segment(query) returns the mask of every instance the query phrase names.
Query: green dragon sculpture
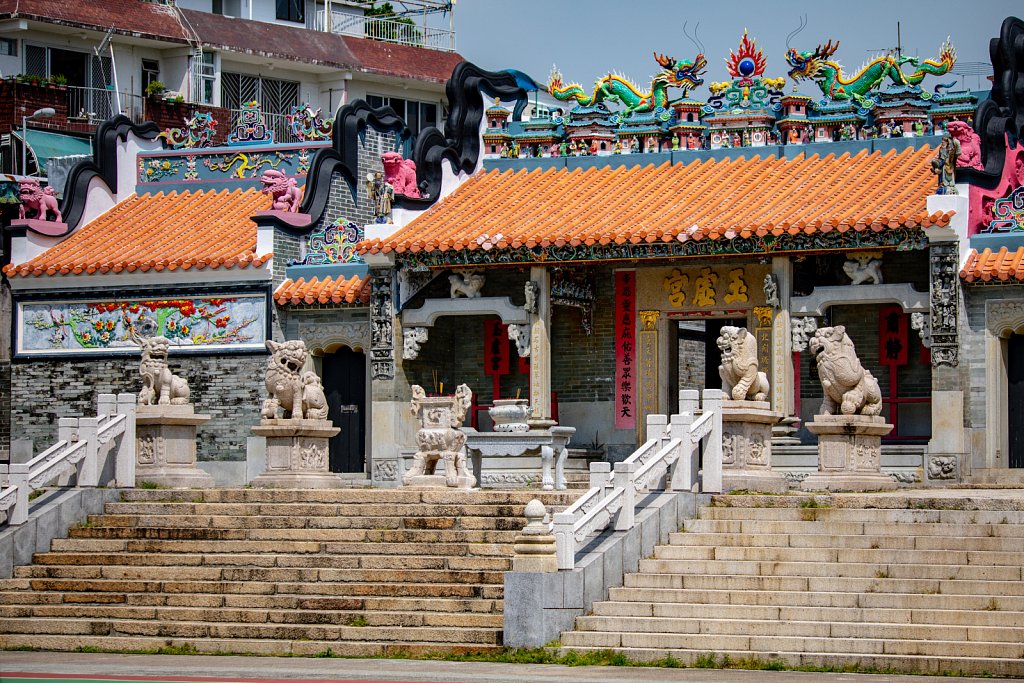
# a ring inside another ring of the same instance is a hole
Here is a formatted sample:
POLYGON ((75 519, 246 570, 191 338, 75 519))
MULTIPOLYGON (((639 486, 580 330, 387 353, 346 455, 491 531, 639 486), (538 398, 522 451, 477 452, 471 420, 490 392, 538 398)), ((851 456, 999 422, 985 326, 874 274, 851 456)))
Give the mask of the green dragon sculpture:
POLYGON ((650 90, 642 93, 638 87, 619 75, 610 74, 598 80, 592 94, 588 97, 582 86, 577 83, 563 85, 562 74, 554 68, 547 84, 550 94, 560 101, 575 100, 580 106, 589 107, 604 102, 614 102, 624 105, 623 117, 635 112, 640 113, 654 112, 658 108, 667 108, 671 103, 668 97, 668 87, 675 87, 683 90, 683 98, 690 90, 704 83, 700 75, 707 65, 703 54, 699 54, 692 60, 679 60, 654 53, 654 57, 663 70, 652 78, 650 90))
POLYGON ((793 80, 804 79, 814 80, 826 96, 835 100, 860 99, 879 86, 888 78, 897 85, 918 86, 926 75, 943 75, 949 72, 956 62, 956 52, 948 38, 941 48, 938 60, 921 60, 911 57, 886 55, 875 58, 866 64, 852 77, 845 76, 840 65, 829 59, 836 51, 839 45, 838 41, 833 45, 831 41, 819 46, 812 52, 799 52, 792 47, 787 52, 786 59, 791 68, 789 75, 793 80), (918 68, 911 74, 903 73, 901 66, 907 62, 918 68))

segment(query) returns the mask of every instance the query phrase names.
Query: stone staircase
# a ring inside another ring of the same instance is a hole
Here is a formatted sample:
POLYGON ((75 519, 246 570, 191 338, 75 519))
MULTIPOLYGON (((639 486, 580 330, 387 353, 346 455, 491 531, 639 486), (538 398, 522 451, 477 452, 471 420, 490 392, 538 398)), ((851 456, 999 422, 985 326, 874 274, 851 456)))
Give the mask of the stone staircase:
POLYGON ((141 651, 171 648, 210 652, 311 655, 327 652, 352 657, 433 651, 480 651, 499 648, 502 642, 503 572, 511 569, 514 534, 524 525, 523 506, 535 496, 555 510, 570 504, 578 493, 375 490, 132 490, 62 539, 53 540, 51 552, 36 553, 33 565, 15 568, 14 578, 0 581, 0 649, 27 647, 65 651, 83 648, 141 651))
POLYGON ((612 648, 642 661, 672 656, 686 663, 710 658, 781 660, 791 666, 840 667, 937 673, 944 672, 1024 676, 1024 492, 994 492, 997 497, 984 499, 966 491, 818 496, 718 496, 665 545, 657 547, 653 558, 641 560, 638 573, 625 575, 624 586, 610 589, 609 601, 595 603, 592 615, 577 618, 575 631, 563 633, 562 647, 579 650, 612 648))

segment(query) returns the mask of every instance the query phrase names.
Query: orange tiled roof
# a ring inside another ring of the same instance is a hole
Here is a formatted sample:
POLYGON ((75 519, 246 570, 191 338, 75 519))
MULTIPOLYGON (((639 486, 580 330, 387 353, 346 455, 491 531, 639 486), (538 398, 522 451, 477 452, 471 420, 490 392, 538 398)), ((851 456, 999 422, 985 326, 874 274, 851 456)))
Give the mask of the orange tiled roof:
POLYGON ((930 168, 934 150, 927 146, 916 149, 848 155, 789 159, 765 158, 695 161, 689 164, 573 170, 493 171, 476 175, 453 193, 389 238, 362 241, 359 253, 420 252, 477 249, 489 241, 495 248, 664 242, 853 230, 859 231, 947 224, 952 212, 927 214, 925 198, 934 192, 935 180, 930 168))
POLYGON ((370 278, 356 276, 346 279, 342 278, 336 279, 328 276, 321 280, 315 277, 308 281, 303 278, 285 280, 274 293, 274 300, 280 305, 343 304, 368 305, 370 297, 370 278))
POLYGON ((1002 247, 999 251, 994 253, 987 248, 979 254, 976 250, 972 250, 968 256, 965 264, 960 273, 961 278, 968 282, 982 281, 989 282, 994 280, 1024 282, 1024 247, 1020 247, 1013 251, 1009 251, 1006 247, 1002 247))
POLYGON ((256 211, 267 208, 268 198, 255 189, 235 190, 158 193, 130 197, 44 253, 26 262, 6 266, 3 271, 9 276, 138 272, 259 266, 269 260, 272 254, 256 254, 256 225, 249 219, 256 211))

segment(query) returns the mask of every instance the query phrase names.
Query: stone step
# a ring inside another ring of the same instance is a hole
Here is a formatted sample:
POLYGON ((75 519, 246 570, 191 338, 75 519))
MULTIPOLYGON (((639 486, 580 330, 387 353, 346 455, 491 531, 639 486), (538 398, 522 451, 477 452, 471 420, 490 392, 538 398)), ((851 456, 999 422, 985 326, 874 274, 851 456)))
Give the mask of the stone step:
POLYGON ((158 581, 225 581, 270 582, 368 582, 416 584, 431 584, 438 583, 503 585, 503 572, 460 570, 373 569, 327 569, 240 567, 170 567, 107 565, 29 565, 15 568, 15 578, 100 579, 158 581))
POLYGON ((642 618, 724 619, 791 622, 872 622, 890 624, 921 624, 1024 628, 1024 611, 949 609, 920 609, 825 607, 810 606, 729 604, 711 603, 675 603, 619 601, 607 601, 594 604, 593 616, 616 616, 642 618))
POLYGON ((1024 596, 963 595, 932 593, 923 594, 890 592, 882 593, 867 593, 827 591, 810 591, 754 590, 736 591, 709 589, 681 589, 630 587, 616 587, 609 590, 609 599, 618 602, 703 605, 707 611, 718 605, 797 607, 832 607, 878 609, 903 609, 933 611, 950 610, 985 611, 994 609, 1024 613, 1024 596))
POLYGON ((333 516, 275 515, 271 516, 251 515, 215 515, 161 514, 120 514, 108 512, 103 514, 89 516, 86 526, 119 527, 170 527, 181 529, 275 529, 283 530, 302 529, 366 529, 370 530, 393 529, 417 530, 422 529, 447 530, 493 530, 513 533, 522 527, 514 519, 491 516, 464 516, 456 518, 432 516, 368 516, 364 515, 341 517, 333 516))
POLYGON ((34 649, 54 651, 79 651, 91 649, 132 652, 153 652, 168 647, 188 647, 199 653, 320 657, 329 651, 333 656, 350 657, 380 657, 395 656, 406 657, 441 652, 461 653, 494 651, 501 649, 499 645, 479 643, 465 644, 403 641, 399 642, 364 641, 348 642, 333 640, 295 640, 231 638, 179 639, 160 637, 103 636, 22 634, 0 634, 0 649, 34 649))
POLYGON ((372 582, 314 582, 206 581, 156 581, 121 579, 32 578, 19 580, 28 581, 25 590, 44 591, 113 593, 223 593, 271 595, 368 596, 501 599, 504 586, 463 583, 430 583, 414 584, 399 582, 390 583, 372 582))
POLYGON ((866 508, 758 508, 754 513, 749 507, 702 507, 700 513, 700 519, 715 520, 748 520, 755 516, 758 520, 771 521, 865 523, 899 524, 906 523, 919 524, 990 525, 1024 525, 1024 510, 945 510, 866 508))
POLYGON ((326 555, 210 554, 99 552, 90 552, 79 550, 61 550, 55 547, 54 551, 34 554, 33 562, 38 565, 82 565, 166 567, 177 566, 232 567, 236 566, 263 567, 354 569, 430 569, 507 571, 511 569, 511 559, 503 557, 446 556, 403 556, 399 561, 392 555, 326 555))
POLYGON ((453 525, 463 520, 496 520, 507 524, 523 521, 521 505, 432 505, 374 504, 352 505, 292 503, 180 503, 112 502, 105 505, 103 514, 120 518, 144 520, 152 516, 241 517, 319 519, 334 520, 395 518, 421 524, 453 525))
POLYGON ((687 531, 710 533, 751 534, 789 534, 822 533, 823 525, 827 525, 827 532, 839 535, 886 535, 896 532, 920 536, 935 535, 955 537, 991 536, 1024 538, 1024 525, 1011 523, 940 524, 932 522, 899 522, 889 523, 882 521, 824 521, 741 519, 717 519, 701 518, 685 520, 683 528, 687 531))
POLYGON ((502 614, 503 603, 501 599, 372 596, 268 595, 245 593, 119 593, 73 592, 17 590, 0 593, 0 605, 19 607, 38 605, 126 605, 152 607, 223 608, 290 610, 389 611, 440 613, 460 612, 465 613, 502 614))
POLYGON ((434 542, 427 540, 413 542, 389 541, 380 536, 375 536, 373 541, 354 542, 286 541, 211 540, 114 539, 117 543, 107 543, 110 539, 99 539, 103 544, 95 546, 84 544, 77 547, 89 549, 93 547, 104 552, 212 554, 313 554, 326 553, 338 555, 401 555, 484 556, 511 557, 514 552, 511 543, 465 542, 434 542))
MULTIPOLYGON (((1024 645, 1020 642, 981 642, 862 637, 851 635, 828 637, 771 635, 771 631, 764 634, 679 633, 571 631, 562 634, 562 647, 635 648, 656 648, 662 650, 697 650, 705 652, 719 652, 723 650, 745 651, 750 654, 784 652, 878 654, 942 657, 955 653, 959 657, 998 658, 1019 660, 1024 656, 1024 645)), ((855 634, 854 626, 865 627, 859 623, 841 632, 855 634)), ((767 626, 781 627, 778 621, 767 626)))
MULTIPOLYGON (((964 675, 1003 676, 1024 676, 1024 665, 1015 660, 996 658, 964 657, 956 655, 924 656, 919 655, 912 658, 903 655, 847 653, 841 652, 829 653, 807 652, 801 650, 785 651, 780 650, 756 652, 718 648, 701 650, 676 648, 666 649, 638 647, 620 647, 614 649, 637 662, 661 660, 670 655, 686 666, 706 666, 710 652, 715 654, 718 662, 726 658, 734 662, 755 659, 765 662, 780 662, 791 668, 807 668, 821 670, 866 670, 937 674, 949 672, 959 672, 964 675)), ((571 649, 582 653, 602 651, 608 648, 575 645, 571 649)))
MULTIPOLYGON (((511 557, 511 548, 516 532, 494 531, 448 531, 371 529, 364 531, 363 542, 387 544, 392 555, 399 549, 394 548, 394 544, 462 544, 475 550, 486 549, 487 553, 499 547, 501 555, 511 557)), ((145 539, 132 539, 131 530, 114 528, 109 536, 97 528, 72 529, 70 539, 53 539, 51 547, 54 552, 72 551, 123 552, 127 550, 128 543, 145 539)), ((267 544, 267 548, 280 547, 283 552, 288 552, 287 547, 280 543, 267 544)), ((351 545, 359 549, 356 554, 363 555, 363 544, 356 542, 351 545)), ((191 540, 184 537, 167 539, 154 538, 149 540, 191 540)), ((336 549, 338 541, 330 541, 336 549)), ((247 535, 243 534, 240 540, 246 539, 247 535)))
POLYGON ((1009 487, 1001 491, 990 490, 978 492, 967 490, 956 491, 952 488, 943 490, 906 489, 893 492, 830 494, 826 493, 788 493, 784 495, 756 494, 752 495, 721 494, 712 496, 710 508, 799 508, 814 507, 887 510, 999 510, 1024 511, 1024 503, 1017 489, 1009 487))
MULTIPOLYGON (((980 534, 971 536, 939 535, 916 535, 896 530, 897 535, 870 534, 856 535, 842 534, 824 527, 787 533, 760 534, 748 532, 702 532, 694 531, 674 532, 670 534, 669 543, 674 546, 740 546, 814 548, 881 548, 895 550, 987 550, 1018 551, 1024 544, 1024 537, 980 534)), ((1009 529, 1019 530, 1017 526, 1009 529)))
MULTIPOLYGON (((1023 649, 1024 628, 1008 626, 978 626, 931 624, 881 623, 873 621, 789 621, 745 619, 724 619, 711 616, 692 618, 610 616, 581 616, 576 619, 576 630, 607 633, 638 634, 689 634, 786 638, 851 639, 919 641, 955 641, 978 645, 1008 643, 1023 649)), ((1024 656, 1024 649, 1018 654, 1000 654, 995 656, 1024 656)), ((992 656, 992 654, 979 652, 974 656, 992 656)))
POLYGON ((9 634, 120 636, 141 636, 196 639, 207 638, 239 638, 246 639, 420 642, 462 644, 477 643, 491 645, 501 644, 501 629, 445 627, 387 627, 361 626, 213 622, 65 619, 6 619, 0 619, 0 633, 9 634))
POLYGON ((1009 552, 998 550, 924 550, 908 549, 800 547, 719 546, 715 547, 680 545, 658 546, 654 558, 665 559, 696 560, 705 559, 797 562, 801 561, 812 562, 894 564, 946 564, 1020 567, 1024 562, 1024 548, 1009 552), (712 557, 707 557, 709 550, 712 557))
POLYGON ((351 625, 356 621, 364 626, 423 627, 451 627, 501 629, 503 624, 502 614, 415 611, 296 609, 236 608, 168 607, 117 605, 53 604, 49 605, 0 605, 0 619, 41 619, 64 618, 124 620, 149 620, 168 621, 351 625))
POLYGON ((163 503, 170 502, 201 503, 269 503, 273 504, 300 503, 409 505, 420 503, 428 505, 505 505, 524 506, 534 498, 539 499, 548 507, 555 505, 570 505, 579 496, 579 492, 529 490, 519 491, 467 491, 392 489, 307 489, 215 488, 182 490, 160 489, 132 489, 122 492, 122 499, 127 502, 163 503))
POLYGON ((624 578, 624 585, 628 587, 645 588, 665 588, 669 589, 692 588, 710 590, 721 589, 739 591, 755 590, 774 591, 848 592, 863 593, 909 593, 955 595, 1024 596, 1024 581, 986 581, 927 579, 900 579, 837 577, 766 576, 730 575, 642 574, 627 574, 624 578))
MULTIPOLYGON (((817 560, 810 558, 804 562, 767 557, 762 561, 725 558, 716 560, 660 559, 641 560, 639 567, 640 572, 655 574, 719 574, 767 576, 824 577, 850 577, 888 579, 932 579, 990 581, 1013 581, 1021 579, 1022 567, 943 564, 903 564, 837 562, 833 560, 817 560)), ((729 555, 720 548, 715 550, 716 556, 729 555)), ((659 548, 659 557, 664 553, 659 548)))

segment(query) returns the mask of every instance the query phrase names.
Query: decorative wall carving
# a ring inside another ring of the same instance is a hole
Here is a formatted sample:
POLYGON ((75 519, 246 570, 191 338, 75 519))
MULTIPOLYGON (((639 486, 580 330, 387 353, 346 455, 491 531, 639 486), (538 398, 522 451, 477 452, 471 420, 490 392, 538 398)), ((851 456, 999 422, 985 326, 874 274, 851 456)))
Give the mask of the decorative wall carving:
POLYGON ((928 467, 928 478, 934 480, 949 480, 957 478, 957 458, 954 456, 934 456, 929 458, 928 467))
POLYGON ((306 341, 309 352, 316 354, 322 354, 331 351, 340 346, 344 346, 357 351, 369 351, 371 344, 370 325, 367 321, 341 323, 299 323, 297 337, 306 341))
POLYGON ((779 285, 777 275, 770 273, 765 276, 763 284, 764 296, 766 305, 772 308, 780 308, 780 301, 778 291, 779 285))
POLYGON ((851 278, 851 284, 857 285, 870 283, 877 285, 883 284, 883 277, 881 272, 882 258, 882 252, 876 251, 846 254, 848 259, 844 264, 843 269, 847 276, 851 278))
POLYGON ((524 309, 529 313, 533 314, 537 312, 537 300, 539 293, 539 285, 535 281, 529 280, 524 285, 524 294, 525 298, 524 309))
POLYGON ((930 348, 931 343, 930 315, 920 312, 913 312, 911 315, 911 327, 918 332, 924 347, 930 348))
POLYGON ((450 297, 454 299, 460 296, 468 298, 479 298, 481 295, 481 291, 486 279, 484 273, 476 271, 459 271, 449 275, 450 289, 450 297))
POLYGON ((957 241, 932 244, 930 248, 930 305, 931 347, 932 366, 937 367, 956 367, 959 363, 958 316, 959 304, 958 260, 959 254, 957 241))
POLYGON ((817 328, 817 320, 813 317, 795 317, 791 319, 792 348, 793 352, 801 352, 807 349, 809 337, 814 333, 817 328))
POLYGON ((373 464, 373 481, 396 481, 398 474, 398 460, 376 460, 373 464))
POLYGON ((519 356, 522 358, 526 358, 530 356, 531 348, 531 326, 528 324, 510 324, 507 329, 509 339, 515 342, 519 356))
POLYGON ((372 268, 370 272, 371 278, 371 297, 370 306, 371 328, 371 351, 370 355, 371 371, 371 378, 375 380, 392 380, 395 374, 394 357, 393 322, 394 314, 392 272, 390 268, 372 268))
POLYGON ((656 329, 656 325, 660 315, 660 311, 656 310, 642 310, 638 313, 642 328, 643 331, 651 331, 656 329))
POLYGON ((551 271, 550 300, 552 305, 566 306, 580 309, 582 314, 581 324, 584 332, 587 336, 591 336, 593 329, 593 314, 595 298, 595 290, 591 270, 584 268, 556 268, 551 271))
POLYGON ((997 336, 1004 336, 1015 332, 1024 326, 1024 302, 1005 300, 991 300, 986 303, 986 327, 997 336))
POLYGON ((415 327, 403 329, 403 360, 415 360, 418 356, 422 344, 426 342, 428 338, 428 328, 422 327, 415 327))

